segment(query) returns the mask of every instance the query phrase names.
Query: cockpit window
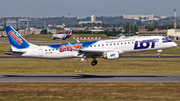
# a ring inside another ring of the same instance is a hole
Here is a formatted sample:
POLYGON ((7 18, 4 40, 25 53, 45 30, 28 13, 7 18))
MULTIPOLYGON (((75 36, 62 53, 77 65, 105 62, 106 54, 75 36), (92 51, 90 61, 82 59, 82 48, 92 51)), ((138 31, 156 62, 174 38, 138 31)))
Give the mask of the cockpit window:
POLYGON ((162 38, 162 41, 166 41, 170 39, 167 38, 162 38))
POLYGON ((169 40, 166 36, 165 40, 169 40))

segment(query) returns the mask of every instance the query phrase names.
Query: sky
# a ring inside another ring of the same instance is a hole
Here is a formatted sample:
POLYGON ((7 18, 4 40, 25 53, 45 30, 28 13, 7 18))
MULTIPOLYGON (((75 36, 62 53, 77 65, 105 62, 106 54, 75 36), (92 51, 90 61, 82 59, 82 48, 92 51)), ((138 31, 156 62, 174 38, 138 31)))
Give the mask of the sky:
POLYGON ((32 18, 36 18, 36 17, 40 18, 47 17, 61 17, 63 16, 68 17, 68 13, 71 13, 71 17, 81 17, 79 18, 85 17, 89 17, 94 14, 96 16, 110 16, 114 17, 117 16, 121 16, 124 14, 128 15, 131 14, 136 14, 147 15, 154 14, 154 16, 174 16, 174 12, 173 9, 176 8, 177 10, 177 16, 180 16, 180 0, 0 0, 0 17, 5 16, 18 16, 27 15, 31 17, 32 18))

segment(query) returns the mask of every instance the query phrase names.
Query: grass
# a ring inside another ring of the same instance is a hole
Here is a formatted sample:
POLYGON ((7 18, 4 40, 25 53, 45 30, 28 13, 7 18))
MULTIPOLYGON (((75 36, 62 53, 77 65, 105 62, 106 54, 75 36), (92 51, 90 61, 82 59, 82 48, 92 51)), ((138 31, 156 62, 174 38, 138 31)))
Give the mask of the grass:
MULTIPOLYGON (((73 34, 73 36, 69 38, 68 38, 65 40, 60 39, 52 40, 52 34, 47 35, 41 34, 36 34, 38 35, 33 34, 29 34, 29 35, 22 36, 28 41, 51 41, 60 42, 58 41, 65 42, 78 42, 72 38, 75 37, 102 37, 104 39, 109 39, 109 37, 107 35, 103 34, 73 34)), ((80 40, 83 41, 88 41, 86 40, 80 40)))
POLYGON ((8 55, 4 54, 4 51, 7 50, 11 49, 10 43, 0 43, 0 56, 6 56, 8 55))
MULTIPOLYGON (((68 38, 65 40, 60 39, 52 40, 52 34, 27 34, 29 35, 25 35, 22 37, 28 41, 39 41, 54 42, 78 42, 74 39, 72 38, 75 37, 102 37, 104 39, 110 39, 107 35, 103 34, 73 34, 73 36, 69 38, 68 38)), ((80 40, 81 42, 88 41, 93 41, 91 40, 80 40)), ((2 38, 0 38, 0 40, 5 40, 3 39, 8 37, 6 37, 2 38)))
POLYGON ((129 101, 133 100, 144 101, 179 101, 180 97, 180 83, 39 83, 35 83, 30 82, 26 83, 0 83, 0 100, 3 101, 7 101, 11 100, 16 101, 24 100, 29 101, 60 101, 58 100, 65 101, 69 100, 73 101, 77 101, 81 100, 86 101, 110 101, 114 100, 115 101, 129 101))
POLYGON ((179 74, 180 72, 180 59, 162 59, 164 58, 158 59, 159 58, 155 59, 120 59, 114 60, 98 59, 98 64, 95 66, 91 66, 90 62, 91 64, 92 59, 88 59, 84 61, 80 61, 79 59, 70 59, 58 60, 38 59, 0 59, 0 74, 50 74, 77 74, 81 73, 86 74, 179 74))
POLYGON ((177 44, 180 45, 180 41, 173 41, 177 44))

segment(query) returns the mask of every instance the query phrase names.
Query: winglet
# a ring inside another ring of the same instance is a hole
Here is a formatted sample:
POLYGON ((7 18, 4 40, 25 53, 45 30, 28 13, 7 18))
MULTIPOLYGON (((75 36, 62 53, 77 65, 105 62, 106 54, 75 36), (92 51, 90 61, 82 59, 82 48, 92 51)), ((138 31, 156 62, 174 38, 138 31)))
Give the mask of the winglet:
POLYGON ((70 42, 67 43, 71 46, 71 47, 73 51, 79 51, 81 49, 77 49, 70 44, 70 42))
POLYGON ((75 40, 79 43, 81 42, 77 39, 75 40))
POLYGON ((70 31, 72 31, 72 28, 70 28, 70 31))

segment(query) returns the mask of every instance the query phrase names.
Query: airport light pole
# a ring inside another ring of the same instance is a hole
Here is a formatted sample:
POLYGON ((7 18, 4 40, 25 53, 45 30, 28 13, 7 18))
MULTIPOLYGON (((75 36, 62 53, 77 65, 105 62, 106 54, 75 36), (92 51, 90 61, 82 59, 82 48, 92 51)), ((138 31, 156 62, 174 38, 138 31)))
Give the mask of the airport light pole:
POLYGON ((93 22, 92 24, 92 35, 93 33, 93 22))
POLYGON ((159 23, 156 24, 158 24, 157 29, 157 35, 158 37, 158 32, 159 30, 158 29, 159 23))
POLYGON ((174 9, 174 23, 175 35, 176 33, 176 9, 174 9))
POLYGON ((157 37, 158 35, 158 25, 157 27, 157 37))

